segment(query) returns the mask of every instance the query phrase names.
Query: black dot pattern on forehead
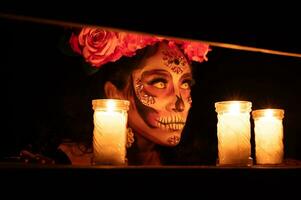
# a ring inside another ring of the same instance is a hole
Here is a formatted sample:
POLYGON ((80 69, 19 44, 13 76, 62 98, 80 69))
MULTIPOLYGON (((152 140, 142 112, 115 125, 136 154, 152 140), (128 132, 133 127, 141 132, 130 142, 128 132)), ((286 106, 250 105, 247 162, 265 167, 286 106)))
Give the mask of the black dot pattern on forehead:
POLYGON ((181 55, 178 51, 174 50, 164 50, 162 51, 164 64, 170 68, 171 68, 172 71, 178 74, 183 72, 183 69, 186 64, 187 66, 187 62, 184 56, 181 55))

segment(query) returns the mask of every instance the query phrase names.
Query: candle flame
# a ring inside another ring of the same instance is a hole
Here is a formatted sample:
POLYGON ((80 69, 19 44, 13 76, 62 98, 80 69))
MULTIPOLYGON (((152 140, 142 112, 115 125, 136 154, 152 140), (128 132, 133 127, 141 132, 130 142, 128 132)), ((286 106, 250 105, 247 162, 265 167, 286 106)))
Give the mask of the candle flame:
POLYGON ((111 111, 115 110, 115 108, 116 106, 114 101, 110 100, 108 100, 106 104, 107 110, 109 112, 113 112, 111 111))
POLYGON ((229 108, 229 113, 236 114, 240 112, 240 106, 239 102, 235 102, 231 104, 229 108))
POLYGON ((269 118, 273 117, 274 112, 272 111, 274 110, 268 109, 267 109, 264 114, 265 117, 269 117, 269 118))

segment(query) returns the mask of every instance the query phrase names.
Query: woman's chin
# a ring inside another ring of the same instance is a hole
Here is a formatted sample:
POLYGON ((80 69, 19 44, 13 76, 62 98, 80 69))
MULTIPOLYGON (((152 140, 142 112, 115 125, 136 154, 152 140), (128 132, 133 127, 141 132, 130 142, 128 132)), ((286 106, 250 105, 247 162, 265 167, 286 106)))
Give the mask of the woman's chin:
POLYGON ((158 128, 154 135, 152 135, 152 139, 154 143, 164 146, 177 146, 175 145, 179 144, 181 138, 181 134, 182 130, 173 131, 167 130, 162 130, 158 128))

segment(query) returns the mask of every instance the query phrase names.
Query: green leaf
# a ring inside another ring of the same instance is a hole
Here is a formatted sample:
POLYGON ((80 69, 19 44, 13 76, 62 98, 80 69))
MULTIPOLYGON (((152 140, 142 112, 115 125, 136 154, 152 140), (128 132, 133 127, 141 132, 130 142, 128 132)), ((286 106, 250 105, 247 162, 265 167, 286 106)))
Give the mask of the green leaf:
POLYGON ((58 47, 61 52, 65 55, 70 56, 78 56, 72 49, 70 43, 69 44, 70 34, 63 34, 63 36, 59 39, 58 43, 58 47))
POLYGON ((95 74, 99 69, 100 68, 93 67, 88 63, 87 62, 83 62, 83 64, 82 65, 84 70, 86 74, 90 76, 91 75, 95 74))

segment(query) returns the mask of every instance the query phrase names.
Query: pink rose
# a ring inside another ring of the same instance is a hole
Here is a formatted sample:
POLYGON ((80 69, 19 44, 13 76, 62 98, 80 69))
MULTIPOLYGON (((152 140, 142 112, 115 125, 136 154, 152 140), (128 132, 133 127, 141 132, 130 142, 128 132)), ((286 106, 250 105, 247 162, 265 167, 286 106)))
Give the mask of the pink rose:
POLYGON ((182 45, 184 42, 181 40, 169 40, 168 42, 168 46, 171 48, 176 48, 177 45, 182 45))
POLYGON ((140 34, 136 34, 121 32, 118 34, 119 42, 120 44, 119 49, 122 53, 124 55, 129 57, 134 56, 137 50, 146 47, 146 46, 155 44, 159 39, 154 37, 140 34))
MULTIPOLYGON (((164 38, 153 36, 141 34, 137 34, 124 32, 120 32, 108 31, 103 29, 99 29, 91 27, 84 27, 81 31, 79 35, 72 34, 69 42, 73 50, 77 53, 81 54, 88 63, 95 67, 99 68, 100 66, 109 62, 115 62, 123 56, 130 57, 136 55, 137 50, 145 48, 146 46, 153 45, 157 42, 164 40, 164 38)), ((169 47, 173 48, 177 46, 180 46, 189 60, 200 62, 207 60, 206 54, 208 53, 209 49, 209 45, 199 42, 191 42, 180 40, 173 39, 171 40, 167 40, 169 47)))
POLYGON ((206 61, 208 60, 206 56, 209 50, 209 46, 210 45, 199 42, 184 42, 182 45, 184 52, 190 60, 197 61, 197 62, 201 62, 205 60, 206 61))
POLYGON ((111 61, 115 61, 119 59, 122 55, 117 48, 118 44, 118 40, 117 35, 115 32, 94 28, 86 27, 84 28, 83 28, 78 37, 78 40, 79 44, 82 48, 82 53, 86 61, 87 62, 91 64, 92 66, 99 67, 104 64, 111 61))

